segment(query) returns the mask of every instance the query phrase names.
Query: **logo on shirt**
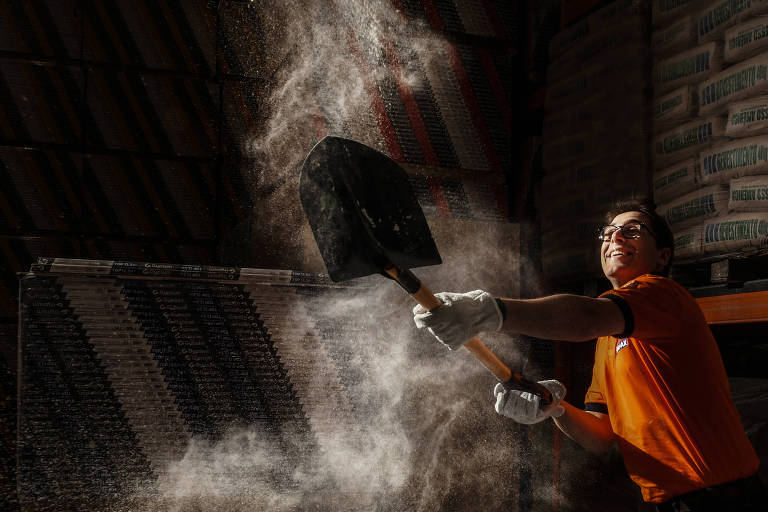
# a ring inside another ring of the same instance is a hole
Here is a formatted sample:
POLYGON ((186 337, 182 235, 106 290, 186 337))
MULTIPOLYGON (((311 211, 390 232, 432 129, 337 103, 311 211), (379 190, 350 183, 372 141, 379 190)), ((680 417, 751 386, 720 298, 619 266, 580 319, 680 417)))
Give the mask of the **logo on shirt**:
POLYGON ((615 353, 618 354, 619 351, 628 346, 628 340, 629 339, 625 338, 616 343, 615 353))

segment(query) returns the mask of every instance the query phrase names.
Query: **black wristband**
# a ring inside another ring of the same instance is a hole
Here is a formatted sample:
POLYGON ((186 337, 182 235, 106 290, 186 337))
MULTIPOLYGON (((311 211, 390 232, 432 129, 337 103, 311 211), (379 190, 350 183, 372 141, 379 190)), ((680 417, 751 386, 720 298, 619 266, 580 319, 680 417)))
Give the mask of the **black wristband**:
POLYGON ((501 313, 502 317, 502 321, 506 321, 507 313, 506 306, 502 300, 502 299, 497 297, 495 300, 501 313))

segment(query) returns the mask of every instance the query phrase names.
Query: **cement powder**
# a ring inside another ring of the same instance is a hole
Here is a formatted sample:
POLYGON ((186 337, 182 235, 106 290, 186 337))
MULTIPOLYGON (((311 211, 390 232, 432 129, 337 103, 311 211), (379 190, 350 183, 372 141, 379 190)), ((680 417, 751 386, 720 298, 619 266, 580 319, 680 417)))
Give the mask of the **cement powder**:
POLYGON ((727 111, 730 104, 735 101, 768 93, 768 51, 738 64, 732 66, 710 77, 698 86, 699 115, 707 115, 727 111))
POLYGON ((705 184, 720 183, 727 183, 732 179, 741 176, 759 174, 768 172, 768 136, 761 136, 742 139, 737 139, 715 145, 702 151, 699 156, 701 181, 705 184))
POLYGON ((754 98, 729 104, 728 119, 726 126, 726 136, 734 138, 747 137, 768 133, 768 96, 761 96, 754 98))
POLYGON ((703 252, 708 254, 739 251, 762 248, 768 246, 768 213, 762 212, 756 213, 735 213, 711 219, 704 224, 704 237, 702 241, 703 252))
POLYGON ((690 158, 654 173, 652 178, 653 188, 653 196, 654 200, 657 204, 669 201, 676 197, 679 197, 694 190, 699 186, 698 169, 699 163, 697 158, 690 158))
POLYGON ((723 44, 718 42, 710 42, 682 52, 668 58, 658 61, 654 67, 652 73, 655 95, 660 95, 684 85, 699 83, 721 70, 723 57, 723 44))
POLYGON ((768 213, 768 175, 757 175, 753 176, 734 179, 730 181, 729 210, 734 211, 738 211, 759 212, 768 213))
POLYGON ((655 137, 653 141, 653 151, 654 169, 662 169, 677 161, 683 160, 696 155, 705 148, 725 136, 725 116, 711 116, 711 117, 696 119, 682 124, 655 137))
POLYGON ((726 213, 728 205, 728 188, 720 185, 712 185, 686 194, 680 197, 659 205, 658 212, 665 218, 672 229, 676 231, 684 227, 689 227, 701 222, 706 219, 726 213))
POLYGON ((731 63, 740 61, 753 56, 768 48, 768 16, 758 16, 758 17, 736 26, 730 29, 725 32, 724 57, 724 61, 731 63))

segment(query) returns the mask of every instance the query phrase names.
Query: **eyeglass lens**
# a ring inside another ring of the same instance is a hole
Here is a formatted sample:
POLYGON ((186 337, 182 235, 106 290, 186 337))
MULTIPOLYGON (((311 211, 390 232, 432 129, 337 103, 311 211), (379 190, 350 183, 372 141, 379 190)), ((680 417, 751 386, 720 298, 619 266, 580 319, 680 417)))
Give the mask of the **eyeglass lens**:
POLYGON ((622 235, 625 237, 634 239, 640 237, 641 225, 636 223, 629 223, 622 226, 608 225, 602 228, 598 237, 604 241, 608 241, 617 230, 621 230, 622 235))

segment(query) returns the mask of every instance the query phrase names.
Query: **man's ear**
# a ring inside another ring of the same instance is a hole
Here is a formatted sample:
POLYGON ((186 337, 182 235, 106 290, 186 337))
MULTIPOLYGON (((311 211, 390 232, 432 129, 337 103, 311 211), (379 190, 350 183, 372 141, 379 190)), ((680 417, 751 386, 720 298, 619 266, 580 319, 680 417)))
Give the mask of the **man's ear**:
POLYGON ((668 247, 664 247, 658 251, 657 268, 662 269, 668 265, 671 258, 672 250, 668 247))

